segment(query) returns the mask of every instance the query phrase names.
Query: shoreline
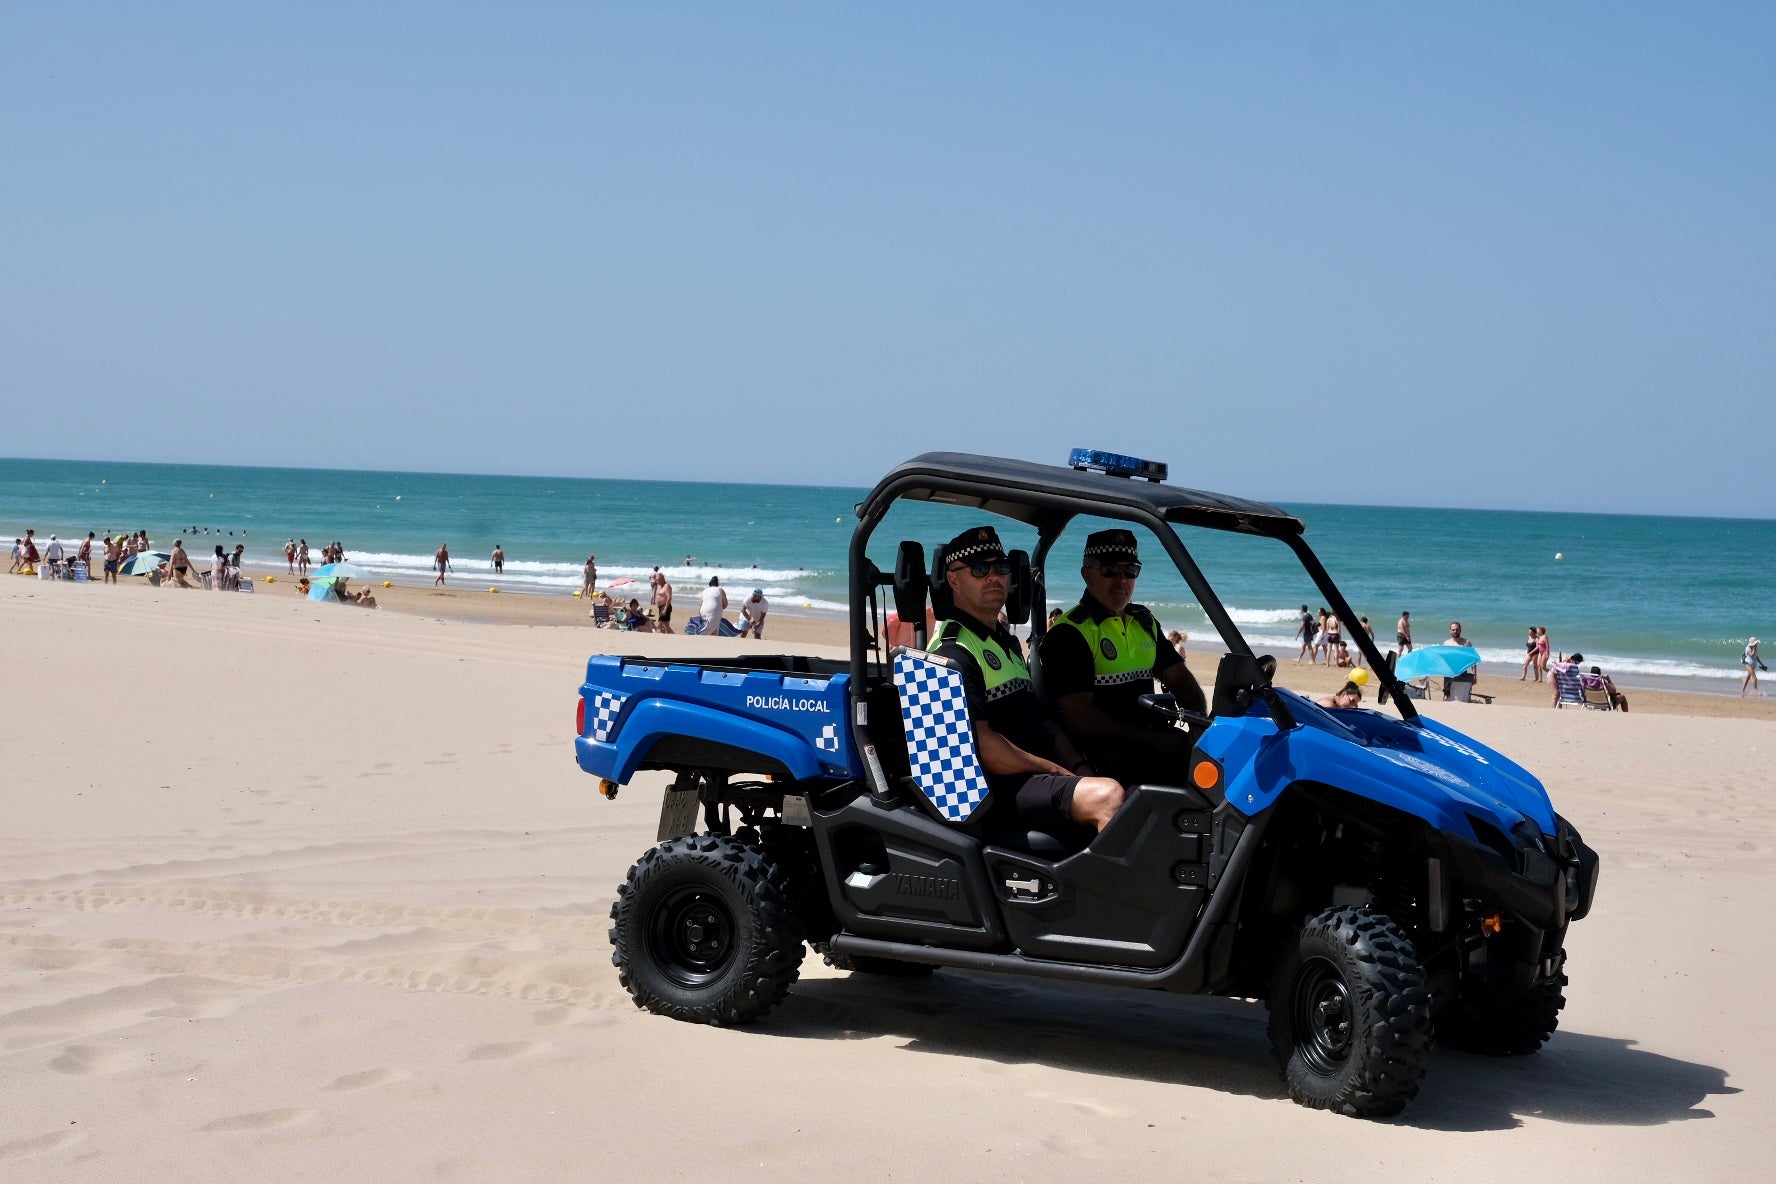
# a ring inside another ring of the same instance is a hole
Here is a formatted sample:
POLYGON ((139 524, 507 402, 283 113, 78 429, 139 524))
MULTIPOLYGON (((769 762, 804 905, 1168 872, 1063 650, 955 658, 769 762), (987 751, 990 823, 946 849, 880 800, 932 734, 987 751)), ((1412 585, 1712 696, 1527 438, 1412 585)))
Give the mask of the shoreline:
MULTIPOLYGON (((697 648, 709 645, 763 647, 765 653, 782 646, 817 646, 843 656, 848 646, 847 622, 831 616, 804 615, 773 607, 768 616, 764 642, 734 638, 686 638, 684 634, 644 634, 594 628, 579 598, 514 591, 488 592, 498 584, 468 586, 460 581, 442 588, 396 583, 384 590, 378 581, 371 583, 382 611, 403 616, 502 627, 583 629, 588 635, 587 651, 688 656, 697 648)), ((1736 693, 1648 686, 1634 678, 1616 678, 1616 683, 1629 696, 1631 713, 1776 720, 1776 698, 1740 698, 1736 693)), ((1477 691, 1495 696, 1496 704, 1553 709, 1550 683, 1519 682, 1516 675, 1483 662, 1477 691)), ((1288 656, 1279 654, 1277 682, 1291 689, 1318 697, 1334 692, 1349 674, 1343 669, 1295 664, 1288 656)), ((268 596, 274 601, 294 601, 294 578, 278 570, 249 563, 242 570, 255 581, 254 599, 268 596)), ((1214 663, 1207 650, 1186 648, 1187 664, 1206 689, 1213 681, 1214 663)), ((680 623, 694 613, 695 598, 675 595, 675 617, 680 623)), ((30 579, 27 586, 62 592, 62 585, 30 579)), ((138 579, 125 580, 141 584, 135 592, 163 593, 138 579)), ((1365 705, 1374 706, 1373 685, 1365 692, 1365 705)), ((27 584, 23 579, 0 584, 1 588, 27 584)))

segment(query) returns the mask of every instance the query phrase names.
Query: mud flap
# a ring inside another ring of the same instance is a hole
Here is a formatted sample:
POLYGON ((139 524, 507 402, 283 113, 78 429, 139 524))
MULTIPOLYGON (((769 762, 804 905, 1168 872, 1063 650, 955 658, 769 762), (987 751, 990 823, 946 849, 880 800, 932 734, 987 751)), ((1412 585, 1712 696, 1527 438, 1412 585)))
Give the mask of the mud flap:
POLYGON ((700 801, 698 789, 694 783, 690 787, 682 788, 675 786, 667 789, 663 799, 656 841, 663 843, 673 838, 696 833, 700 801))

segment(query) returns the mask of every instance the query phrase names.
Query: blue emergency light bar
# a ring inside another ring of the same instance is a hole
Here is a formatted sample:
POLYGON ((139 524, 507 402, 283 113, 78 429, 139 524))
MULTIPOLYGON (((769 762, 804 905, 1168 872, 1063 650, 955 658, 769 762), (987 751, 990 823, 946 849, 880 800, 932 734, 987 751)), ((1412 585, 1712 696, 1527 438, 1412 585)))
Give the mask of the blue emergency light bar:
POLYGON ((1169 467, 1163 462, 1152 461, 1126 455, 1075 447, 1070 453, 1068 463, 1071 468, 1078 470, 1097 470, 1111 476, 1124 477, 1140 477, 1156 483, 1166 481, 1169 467))

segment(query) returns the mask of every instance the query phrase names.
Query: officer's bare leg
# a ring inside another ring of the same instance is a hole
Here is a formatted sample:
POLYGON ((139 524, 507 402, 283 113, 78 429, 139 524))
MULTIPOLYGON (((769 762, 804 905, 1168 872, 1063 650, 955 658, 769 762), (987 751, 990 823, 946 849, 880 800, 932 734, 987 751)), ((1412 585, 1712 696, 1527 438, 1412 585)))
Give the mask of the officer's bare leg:
POLYGON ((1078 782, 1073 793, 1069 813, 1074 821, 1101 831, 1115 815, 1123 803, 1125 790, 1117 780, 1104 777, 1085 777, 1078 782))

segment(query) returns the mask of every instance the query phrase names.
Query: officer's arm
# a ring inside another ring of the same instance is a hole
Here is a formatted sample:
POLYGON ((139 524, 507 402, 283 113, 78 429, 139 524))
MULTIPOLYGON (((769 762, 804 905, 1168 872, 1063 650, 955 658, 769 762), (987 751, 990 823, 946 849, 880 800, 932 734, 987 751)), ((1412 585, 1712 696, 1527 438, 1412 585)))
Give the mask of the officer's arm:
POLYGON ((1179 707, 1200 714, 1207 714, 1207 703, 1205 693, 1195 677, 1181 660, 1157 672, 1160 681, 1175 697, 1179 707))
POLYGON ((982 765, 990 774, 1003 775, 1027 773, 1069 775, 1071 771, 1056 763, 1031 754, 1017 746, 982 720, 976 717, 974 724, 976 745, 982 765))

